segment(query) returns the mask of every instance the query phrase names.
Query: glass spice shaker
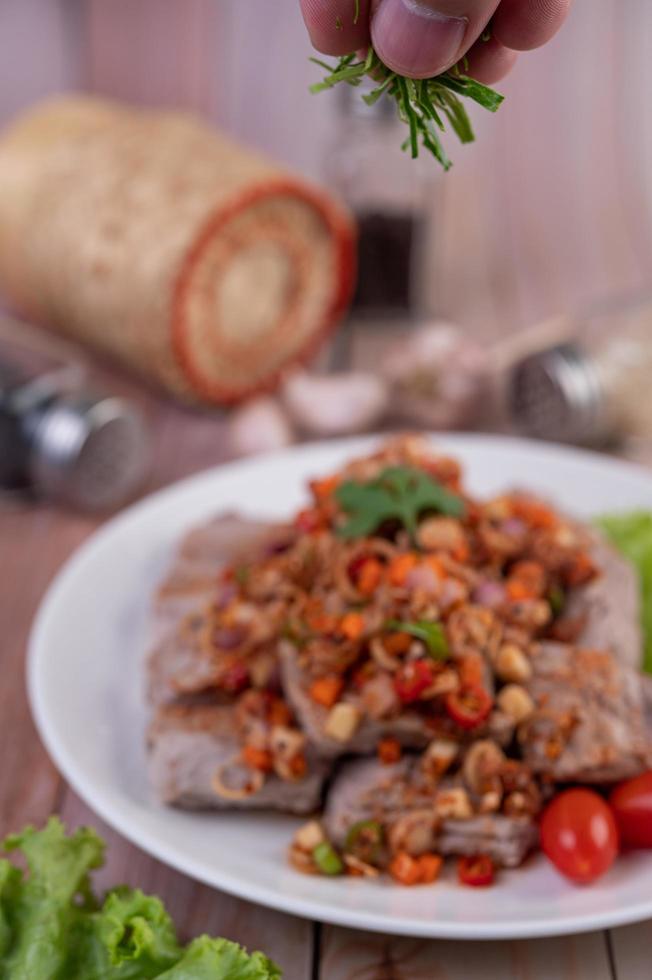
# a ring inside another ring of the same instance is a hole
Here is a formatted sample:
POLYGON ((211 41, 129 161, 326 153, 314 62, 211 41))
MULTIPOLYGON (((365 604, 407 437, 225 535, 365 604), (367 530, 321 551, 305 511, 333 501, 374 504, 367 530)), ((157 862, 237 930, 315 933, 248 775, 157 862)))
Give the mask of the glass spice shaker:
POLYGON ((652 295, 644 298, 618 300, 578 319, 566 321, 563 339, 524 355, 513 363, 507 374, 506 397, 511 422, 524 434, 545 439, 595 446, 604 446, 632 439, 652 440, 652 295))
POLYGON ((375 86, 372 80, 366 80, 359 87, 341 86, 338 126, 333 145, 325 160, 325 179, 352 209, 358 223, 358 281, 351 309, 351 318, 380 322, 386 325, 417 320, 425 314, 427 258, 429 252, 433 190, 432 166, 427 171, 421 159, 414 160, 400 148, 405 136, 404 125, 398 120, 395 101, 383 96, 371 107, 361 97, 375 86))
POLYGON ((86 511, 96 511, 116 507, 133 494, 142 481, 146 465, 148 440, 143 420, 136 408, 123 399, 88 390, 86 367, 65 343, 50 341, 25 323, 16 323, 0 316, 0 493, 31 493, 86 511))

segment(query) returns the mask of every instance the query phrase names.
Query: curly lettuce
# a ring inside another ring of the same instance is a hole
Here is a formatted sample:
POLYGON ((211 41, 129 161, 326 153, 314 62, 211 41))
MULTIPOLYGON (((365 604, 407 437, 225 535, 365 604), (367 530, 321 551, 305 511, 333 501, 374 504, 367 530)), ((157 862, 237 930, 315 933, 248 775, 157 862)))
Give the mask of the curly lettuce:
POLYGON ((644 642, 644 662, 643 669, 652 675, 652 512, 642 511, 635 511, 622 514, 605 515, 598 519, 597 524, 617 549, 630 560, 638 572, 641 592, 642 623, 644 642))
POLYGON ((93 829, 81 828, 68 836, 60 819, 53 817, 41 831, 30 827, 4 840, 5 851, 21 851, 27 868, 26 874, 7 860, 0 861, 0 980, 147 980, 160 977, 166 980, 280 980, 279 970, 261 953, 250 954, 239 946, 224 939, 199 938, 184 948, 179 942, 173 922, 159 899, 122 886, 108 892, 100 901, 93 891, 89 873, 103 865, 105 845, 93 829))

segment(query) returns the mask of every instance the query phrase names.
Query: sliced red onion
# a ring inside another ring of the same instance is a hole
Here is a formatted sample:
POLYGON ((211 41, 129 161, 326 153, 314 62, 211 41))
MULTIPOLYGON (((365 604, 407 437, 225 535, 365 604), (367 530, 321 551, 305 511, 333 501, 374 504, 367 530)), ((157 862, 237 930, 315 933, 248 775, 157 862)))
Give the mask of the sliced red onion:
POLYGON ((520 518, 514 517, 509 517, 501 525, 501 531, 511 537, 519 537, 525 534, 527 530, 527 526, 520 518))
POLYGON ((215 645, 221 649, 226 650, 231 650, 240 646, 245 640, 247 633, 243 627, 218 627, 214 630, 212 638, 215 645))
POLYGON ((430 594, 438 592, 440 584, 440 579, 432 568, 426 565, 419 565, 411 570, 406 576, 405 585, 408 590, 418 590, 430 594))
POLYGON ((490 608, 495 608, 501 605, 505 601, 506 595, 505 589, 503 585, 497 582, 487 580, 482 582, 473 590, 472 597, 473 601, 478 604, 490 608))
POLYGON ((233 582, 227 582, 220 585, 215 600, 215 606, 218 610, 222 610, 226 608, 238 594, 238 590, 237 585, 233 582))

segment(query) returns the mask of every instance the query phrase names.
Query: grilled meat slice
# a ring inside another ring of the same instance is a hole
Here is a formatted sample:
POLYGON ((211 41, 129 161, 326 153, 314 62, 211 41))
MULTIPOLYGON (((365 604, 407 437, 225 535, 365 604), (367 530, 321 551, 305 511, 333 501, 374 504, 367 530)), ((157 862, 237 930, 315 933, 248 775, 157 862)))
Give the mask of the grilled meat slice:
POLYGON ((231 514, 224 514, 189 532, 183 539, 168 571, 156 594, 150 625, 150 652, 147 659, 147 689, 149 701, 153 704, 171 703, 181 697, 199 692, 214 684, 216 677, 216 662, 202 650, 202 638, 209 624, 209 606, 218 597, 217 578, 222 566, 243 563, 289 534, 286 526, 251 520, 231 514))
POLYGON ((382 737, 395 736, 404 747, 424 748, 433 738, 433 731, 417 711, 404 708, 397 716, 375 719, 364 713, 361 698, 351 695, 350 703, 360 712, 360 723, 347 739, 339 739, 329 736, 326 728, 329 710, 314 702, 308 692, 309 681, 306 673, 300 665, 296 648, 290 643, 282 642, 279 647, 281 659, 281 673, 284 692, 310 741, 323 757, 336 757, 347 753, 364 754, 374 752, 377 744, 382 737))
POLYGON ((461 780, 445 780, 437 786, 421 782, 417 757, 404 757, 398 764, 385 766, 373 759, 361 759, 345 763, 339 770, 330 788, 324 818, 325 833, 336 846, 343 847, 350 829, 361 821, 373 820, 380 823, 390 841, 398 836, 423 843, 424 849, 433 850, 445 856, 487 854, 498 864, 507 867, 517 867, 538 841, 538 832, 535 818, 529 815, 507 816, 500 814, 470 815, 463 819, 449 816, 437 819, 437 801, 461 784, 461 780))
POLYGON ((240 759, 241 745, 234 707, 214 704, 186 704, 161 707, 155 714, 148 730, 148 766, 150 783, 155 794, 162 803, 190 809, 268 809, 300 814, 309 813, 319 806, 323 784, 328 772, 328 764, 317 758, 309 748, 306 754, 307 772, 303 778, 291 781, 282 779, 273 773, 265 776, 245 766, 240 759))
POLYGON ((545 774, 560 782, 607 783, 630 777, 647 768, 652 762, 651 742, 645 727, 641 674, 618 661, 611 652, 582 649, 558 643, 544 642, 532 660, 534 672, 527 688, 535 704, 535 711, 519 728, 518 736, 524 761, 533 771, 545 774))
POLYGON ((590 555, 599 571, 598 576, 589 583, 570 592, 567 604, 559 624, 575 627, 573 642, 580 647, 590 649, 610 650, 623 664, 633 668, 639 668, 642 660, 642 638, 640 624, 640 599, 637 573, 629 561, 623 557, 597 531, 591 533, 592 546, 590 555))

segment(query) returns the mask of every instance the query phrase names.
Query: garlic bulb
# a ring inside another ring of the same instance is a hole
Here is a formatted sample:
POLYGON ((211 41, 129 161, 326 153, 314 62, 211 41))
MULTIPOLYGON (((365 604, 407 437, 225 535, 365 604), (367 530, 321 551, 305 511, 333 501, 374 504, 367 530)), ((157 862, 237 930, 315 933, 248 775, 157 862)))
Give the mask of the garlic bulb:
POLYGON ((295 424, 305 433, 315 436, 333 436, 359 432, 372 428, 386 413, 389 403, 388 387, 383 379, 375 375, 359 372, 324 375, 312 375, 305 372, 295 372, 285 382, 282 389, 283 402, 295 424))
POLYGON ((391 405, 393 413, 402 420, 444 430, 462 428, 473 424, 480 406, 489 391, 490 371, 488 353, 465 336, 461 330, 445 322, 435 322, 405 335, 388 349, 381 363, 381 373, 392 389, 391 405))
POLYGON ((237 456, 252 455, 286 447, 294 442, 294 432, 287 415, 277 400, 267 395, 250 401, 233 411, 228 424, 227 439, 230 451, 237 456))

